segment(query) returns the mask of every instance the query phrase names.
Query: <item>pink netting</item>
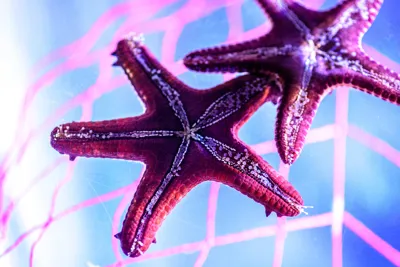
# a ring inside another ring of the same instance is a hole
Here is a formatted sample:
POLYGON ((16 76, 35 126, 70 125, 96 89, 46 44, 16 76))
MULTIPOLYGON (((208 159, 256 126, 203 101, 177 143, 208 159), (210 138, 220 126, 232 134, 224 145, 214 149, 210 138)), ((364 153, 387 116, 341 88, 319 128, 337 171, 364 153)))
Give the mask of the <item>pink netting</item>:
MULTIPOLYGON (((91 120, 93 102, 105 93, 113 90, 127 83, 127 79, 122 75, 113 77, 111 65, 113 59, 110 55, 121 36, 130 31, 148 33, 160 31, 165 32, 161 48, 161 62, 177 75, 187 72, 181 61, 174 62, 174 52, 178 39, 185 25, 209 14, 222 7, 226 7, 229 25, 228 43, 256 37, 265 32, 267 28, 263 25, 247 32, 243 30, 240 8, 244 0, 189 0, 176 12, 166 17, 150 20, 150 15, 176 0, 135 0, 115 5, 100 17, 83 37, 68 45, 51 53, 40 61, 33 69, 42 70, 62 59, 62 63, 45 72, 26 91, 25 100, 19 121, 19 129, 24 129, 23 121, 26 117, 33 99, 45 86, 50 84, 62 75, 74 69, 95 64, 99 65, 99 74, 96 82, 86 90, 60 106, 54 114, 50 114, 42 125, 19 132, 0 166, 0 185, 1 229, 1 237, 5 237, 9 227, 10 218, 19 202, 32 187, 43 179, 62 163, 66 161, 67 157, 61 157, 50 163, 33 181, 26 191, 21 193, 19 197, 5 203, 3 188, 10 168, 17 166, 22 159, 27 148, 39 135, 48 135, 43 130, 52 126, 69 111, 78 106, 82 106, 82 120, 91 120), (129 16, 114 34, 113 41, 102 48, 93 51, 93 47, 106 27, 135 9, 135 16, 129 16)), ((346 151, 346 138, 350 137, 379 154, 400 168, 400 152, 385 142, 348 123, 348 90, 337 90, 336 99, 337 106, 335 123, 311 130, 307 143, 321 142, 330 139, 334 139, 334 185, 333 210, 328 213, 288 220, 280 217, 276 225, 268 226, 220 236, 216 236, 215 229, 216 203, 218 198, 219 184, 213 183, 209 194, 206 233, 204 240, 194 243, 184 244, 161 251, 149 252, 139 258, 131 259, 120 254, 119 241, 113 238, 112 245, 117 262, 108 266, 116 266, 176 254, 200 251, 195 266, 202 266, 206 259, 211 248, 266 236, 276 236, 273 267, 281 266, 286 232, 332 225, 332 267, 342 267, 342 229, 344 225, 396 266, 400 266, 400 252, 391 246, 344 209, 344 195, 346 151)), ((33 257, 36 245, 40 242, 42 236, 55 221, 62 220, 66 215, 123 195, 123 198, 113 217, 113 233, 117 233, 124 210, 131 200, 131 194, 126 194, 133 191, 138 182, 120 189, 83 202, 59 213, 54 214, 54 205, 63 186, 70 181, 76 162, 70 162, 64 177, 53 193, 52 204, 46 221, 24 233, 20 233, 18 238, 2 254, 8 254, 21 244, 26 238, 34 233, 40 232, 30 249, 30 265, 33 266, 33 257)), ((260 154, 276 153, 274 140, 254 145, 254 149, 260 154)), ((400 67, 369 47, 365 47, 369 54, 398 72, 400 67)), ((281 164, 278 171, 287 177, 290 169, 281 164)), ((319 7, 323 1, 319 0, 308 4, 315 8, 319 7)))

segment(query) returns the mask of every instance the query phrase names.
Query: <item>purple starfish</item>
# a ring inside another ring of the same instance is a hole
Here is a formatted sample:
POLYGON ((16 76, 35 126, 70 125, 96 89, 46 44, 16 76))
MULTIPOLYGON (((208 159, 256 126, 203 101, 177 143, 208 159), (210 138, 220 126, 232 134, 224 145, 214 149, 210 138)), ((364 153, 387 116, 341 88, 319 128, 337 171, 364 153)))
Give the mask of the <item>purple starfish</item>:
POLYGON ((58 151, 69 155, 72 159, 76 157, 89 157, 112 158, 143 161, 146 165, 146 170, 136 191, 124 221, 121 232, 114 236, 120 239, 123 252, 130 257, 137 257, 148 249, 155 237, 156 232, 173 207, 194 187, 200 183, 209 180, 221 182, 234 188, 265 206, 267 217, 272 211, 281 216, 296 216, 305 209, 300 195, 291 185, 249 147, 238 139, 237 134, 240 127, 265 101, 273 100, 278 93, 279 80, 275 80, 276 75, 267 76, 245 75, 208 90, 196 90, 186 86, 164 68, 142 45, 138 36, 133 35, 119 42, 115 54, 118 59, 116 64, 122 67, 144 103, 147 110, 143 115, 129 118, 95 122, 75 122, 64 124, 54 129, 51 134, 51 144, 58 151))
POLYGON ((292 0, 258 0, 259 4, 272 20, 273 28, 269 33, 257 39, 241 43, 196 51, 186 56, 184 62, 187 67, 193 70, 208 72, 227 72, 278 73, 283 78, 282 96, 278 109, 275 134, 278 151, 283 161, 288 164, 292 164, 298 157, 304 145, 305 139, 317 109, 324 96, 340 85, 346 85, 371 94, 391 103, 400 104, 400 78, 398 74, 381 65, 366 55, 361 46, 361 39, 374 20, 382 4, 382 0, 346 0, 329 10, 325 11, 316 11, 308 9, 292 0))

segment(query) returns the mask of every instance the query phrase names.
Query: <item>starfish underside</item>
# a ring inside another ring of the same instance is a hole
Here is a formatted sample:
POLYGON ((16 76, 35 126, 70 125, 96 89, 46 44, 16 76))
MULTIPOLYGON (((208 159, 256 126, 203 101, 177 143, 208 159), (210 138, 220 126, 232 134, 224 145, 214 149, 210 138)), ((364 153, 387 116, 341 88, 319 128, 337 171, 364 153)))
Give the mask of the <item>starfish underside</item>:
POLYGON ((340 85, 346 85, 376 96, 386 101, 400 105, 400 75, 381 65, 366 55, 361 46, 361 39, 374 20, 382 4, 382 0, 345 0, 328 11, 317 11, 308 9, 292 0, 258 0, 261 7, 272 21, 273 26, 271 31, 258 39, 247 41, 242 43, 195 51, 185 57, 184 62, 187 67, 193 70, 208 72, 238 72, 261 73, 277 73, 282 79, 282 95, 278 109, 275 133, 275 137, 278 151, 283 161, 288 164, 292 164, 298 157, 304 145, 306 136, 318 107, 324 96, 340 85))
POLYGON ((121 66, 145 105, 145 114, 136 117, 96 122, 74 122, 61 125, 51 132, 51 144, 58 151, 72 157, 92 157, 111 158, 143 161, 147 166, 127 213, 121 231, 115 236, 120 239, 123 252, 130 257, 136 257, 144 253, 155 239, 155 234, 164 219, 171 210, 190 190, 201 182, 211 180, 221 182, 234 188, 265 206, 267 216, 273 211, 280 216, 295 216, 304 210, 303 202, 298 192, 268 164, 237 138, 238 129, 260 105, 267 101, 275 101, 280 92, 280 80, 274 75, 245 75, 208 90, 196 90, 186 86, 164 68, 146 49, 137 35, 130 35, 118 43, 116 52, 117 60, 116 65, 121 66))

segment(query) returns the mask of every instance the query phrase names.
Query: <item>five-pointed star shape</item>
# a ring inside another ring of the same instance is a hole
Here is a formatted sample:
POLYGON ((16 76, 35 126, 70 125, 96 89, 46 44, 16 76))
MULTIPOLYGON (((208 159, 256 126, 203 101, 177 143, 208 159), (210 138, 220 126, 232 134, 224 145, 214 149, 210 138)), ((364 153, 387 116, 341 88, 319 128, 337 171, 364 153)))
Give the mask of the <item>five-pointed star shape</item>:
POLYGON ((379 64, 365 54, 361 46, 361 39, 375 18, 383 0, 345 0, 340 4, 329 10, 320 12, 308 9, 291 0, 257 0, 272 21, 273 27, 269 33, 257 39, 241 43, 196 51, 186 56, 184 60, 185 65, 192 70, 212 72, 236 72, 243 71, 253 73, 273 72, 279 74, 284 81, 282 89, 282 97, 278 109, 275 133, 275 138, 279 154, 285 163, 292 164, 298 157, 304 145, 306 136, 321 100, 338 85, 346 85, 374 95, 382 99, 400 105, 400 78, 398 74, 379 64))
POLYGON ((303 211, 303 201, 298 192, 266 162, 238 139, 237 134, 239 128, 260 105, 274 97, 274 89, 278 86, 275 77, 248 75, 240 77, 208 90, 197 90, 190 88, 179 81, 160 64, 146 49, 137 35, 130 35, 118 43, 115 54, 118 59, 115 65, 121 65, 146 107, 144 114, 136 117, 96 122, 75 122, 64 124, 54 129, 51 134, 51 144, 58 152, 67 154, 71 157, 101 157, 143 161, 146 165, 146 169, 128 210, 121 232, 115 236, 120 239, 123 252, 130 257, 136 257, 146 251, 154 239, 156 231, 172 208, 195 186, 204 181, 211 180, 221 182, 234 188, 265 206, 267 215, 274 211, 280 216, 294 216, 303 211))

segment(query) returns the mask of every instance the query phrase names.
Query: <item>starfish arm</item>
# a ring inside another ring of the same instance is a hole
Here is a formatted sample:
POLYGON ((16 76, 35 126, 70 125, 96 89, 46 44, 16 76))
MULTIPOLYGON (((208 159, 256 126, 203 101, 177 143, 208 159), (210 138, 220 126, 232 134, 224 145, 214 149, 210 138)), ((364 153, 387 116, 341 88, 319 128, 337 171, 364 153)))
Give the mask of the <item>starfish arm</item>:
POLYGON ((271 19, 273 23, 273 30, 272 28, 273 36, 275 33, 279 34, 283 30, 288 33, 294 33, 300 31, 303 37, 307 37, 310 33, 310 29, 314 27, 318 22, 322 20, 320 12, 307 9, 293 0, 258 0, 259 5, 264 11, 271 19), (312 17, 312 20, 302 18, 309 18, 312 17))
MULTIPOLYGON (((312 30, 322 24, 328 18, 326 12, 322 12, 318 10, 313 10, 306 7, 300 4, 296 1, 287 1, 284 0, 280 2, 286 2, 284 13, 289 17, 292 22, 292 24, 296 25, 297 32, 301 32, 306 39, 308 34, 312 34, 312 30)), ((278 24, 274 26, 281 31, 285 29, 278 24)))
POLYGON ((384 0, 344 0, 338 5, 329 10, 320 13, 326 18, 323 27, 323 32, 319 32, 320 36, 318 42, 320 47, 332 41, 339 42, 343 45, 348 46, 356 46, 361 47, 361 39, 375 19, 384 0))
MULTIPOLYGON (((262 104, 275 98, 277 93, 280 95, 280 90, 275 87, 280 87, 278 75, 264 76, 259 76, 247 75, 241 78, 253 77, 253 80, 244 87, 238 85, 212 103, 197 123, 198 126, 204 126, 197 135, 193 138, 198 141, 209 154, 222 166, 216 169, 225 171, 219 175, 215 176, 216 180, 236 189, 249 197, 265 206, 268 213, 274 211, 280 216, 294 216, 300 213, 303 208, 303 203, 299 194, 284 178, 274 171, 272 167, 237 138, 239 129, 247 120, 262 104), (216 116, 211 116, 214 114, 219 114, 216 116)), ((210 89, 210 91, 218 90, 218 88, 210 89)))
MULTIPOLYGON (((263 10, 270 18, 272 21, 276 21, 280 20, 285 17, 284 16, 282 13, 282 4, 280 0, 269 1, 263 0, 257 0, 257 1, 259 5, 263 10)), ((285 4, 291 3, 293 1, 291 0, 285 2, 285 4)))
POLYGON ((280 216, 295 216, 304 211, 303 201, 300 195, 288 181, 280 175, 267 163, 262 158, 258 156, 247 146, 243 144, 235 138, 224 138, 227 142, 226 143, 207 136, 196 135, 196 138, 203 146, 222 166, 216 170, 221 170, 221 174, 214 177, 215 181, 221 182, 235 189, 251 198, 265 207, 268 212, 275 212, 280 216))
POLYGON ((185 66, 192 70, 203 72, 218 72, 222 73, 231 72, 252 72, 256 70, 256 65, 261 66, 268 60, 281 56, 288 56, 292 50, 293 52, 292 46, 288 45, 271 43, 270 47, 264 36, 260 38, 241 43, 222 46, 204 49, 192 52, 183 59, 185 66))
POLYGON ((163 112, 171 108, 174 112, 176 117, 180 120, 184 128, 189 127, 189 122, 180 100, 180 91, 190 91, 191 89, 182 83, 165 68, 154 57, 143 45, 137 34, 131 34, 117 44, 117 50, 112 54, 117 56, 117 62, 113 65, 121 66, 124 70, 132 84, 149 110, 160 110, 159 104, 164 99, 168 101, 169 106, 161 106, 164 108, 163 112))
POLYGON ((155 235, 165 218, 178 202, 195 186, 201 181, 191 175, 191 171, 188 166, 193 158, 189 154, 190 138, 181 138, 180 144, 174 150, 170 149, 165 149, 161 146, 158 151, 163 151, 155 155, 149 160, 150 164, 146 164, 146 169, 139 185, 135 193, 124 220, 121 232, 116 235, 121 240, 121 248, 126 255, 132 257, 137 257, 144 253, 149 247, 155 238, 155 235))
MULTIPOLYGON (((237 190, 265 206, 268 212, 275 211, 280 216, 296 216, 305 209, 300 195, 291 185, 260 157, 247 152, 247 147, 235 141, 234 147, 244 153, 235 153, 233 156, 240 157, 232 160, 237 163, 233 165, 226 164, 220 157, 225 153, 224 149, 216 151, 212 143, 214 139, 206 138, 201 140, 196 137, 195 141, 183 140, 171 165, 171 155, 167 153, 166 157, 162 161, 158 160, 151 165, 147 165, 146 171, 136 192, 126 215, 121 232, 116 235, 120 240, 122 249, 127 256, 134 257, 139 256, 147 250, 155 238, 155 234, 162 224, 165 218, 187 193, 200 183, 209 180, 220 182, 237 190)), ((226 145, 227 149, 234 149, 226 145)))
POLYGON ((282 97, 278 109, 277 118, 275 128, 275 138, 278 152, 283 162, 287 164, 291 164, 294 163, 300 154, 304 146, 306 137, 319 105, 327 91, 324 91, 321 85, 325 83, 323 79, 319 79, 318 75, 314 74, 307 87, 302 87, 297 84, 288 84, 284 91, 286 92, 282 97))
POLYGON ((357 59, 347 60, 348 70, 345 76, 340 73, 336 75, 332 75, 332 79, 338 84, 345 84, 361 91, 366 92, 389 102, 400 105, 400 75, 397 73, 378 63, 361 52, 357 59))
POLYGON ((261 37, 261 38, 242 43, 205 49, 192 52, 184 58, 184 62, 185 66, 192 70, 203 72, 217 72, 221 73, 232 72, 248 72, 252 73, 257 72, 261 69, 264 71, 278 72, 283 70, 280 63, 284 58, 289 58, 296 48, 291 45, 268 43, 265 37, 261 37))
POLYGON ((86 157, 109 158, 143 161, 148 151, 157 150, 162 138, 169 138, 176 137, 176 132, 169 130, 157 130, 160 125, 158 121, 148 120, 146 115, 143 116, 130 118, 93 122, 74 122, 61 125, 55 128, 51 133, 50 139, 52 147, 60 153, 69 155, 71 159, 78 157, 86 157))

